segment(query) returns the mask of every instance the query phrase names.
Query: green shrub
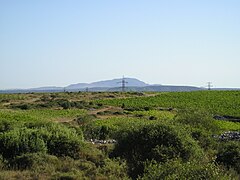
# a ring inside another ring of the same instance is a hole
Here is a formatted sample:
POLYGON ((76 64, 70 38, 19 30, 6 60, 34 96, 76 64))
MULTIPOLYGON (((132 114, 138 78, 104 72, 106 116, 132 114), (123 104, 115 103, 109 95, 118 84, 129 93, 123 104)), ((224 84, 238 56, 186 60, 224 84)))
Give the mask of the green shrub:
POLYGON ((79 173, 74 172, 76 173, 72 172, 65 172, 63 173, 58 173, 55 177, 54 179, 61 180, 76 180, 85 179, 87 178, 83 176, 82 173, 78 172, 79 173))
POLYGON ((64 102, 62 102, 61 107, 62 105, 63 109, 69 109, 71 106, 70 102, 66 101, 64 102))
MULTIPOLYGON (((70 103, 71 105, 71 107, 73 107, 81 109, 90 107, 90 104, 88 102, 84 101, 74 101, 70 103)), ((93 105, 92 102, 91 104, 93 105)))
MULTIPOLYGON (((48 122, 29 122, 24 125, 25 127, 16 128, 12 127, 10 130, 6 131, 8 124, 7 126, 2 123, 1 127, 5 130, 0 135, 0 154, 2 154, 3 158, 9 159, 13 159, 17 156, 21 156, 22 154, 39 152, 44 153, 48 152, 50 154, 55 155, 60 157, 65 156, 69 156, 73 158, 79 158, 80 153, 81 149, 84 145, 83 141, 83 135, 82 131, 78 128, 76 129, 67 127, 59 124, 48 122)), ((18 122, 15 123, 18 124, 18 122)))
POLYGON ((109 126, 103 126, 105 125, 101 126, 99 133, 99 138, 102 140, 104 140, 108 138, 109 136, 110 131, 108 127, 109 126))
POLYGON ((34 106, 30 104, 13 104, 9 106, 14 109, 16 109, 27 110, 32 108, 34 106))
POLYGON ((79 158, 80 156, 81 146, 84 144, 78 139, 74 137, 68 137, 64 135, 60 135, 57 137, 56 135, 55 137, 53 136, 51 140, 50 138, 47 144, 48 149, 48 153, 51 154, 55 155, 59 157, 65 156, 69 156, 75 159, 79 158))
POLYGON ((236 170, 239 174, 240 172, 240 146, 239 142, 229 142, 221 145, 217 154, 216 162, 220 164, 222 164, 228 168, 232 168, 236 170))
POLYGON ((197 128, 192 128, 191 131, 191 135, 194 140, 196 140, 201 147, 206 150, 210 149, 214 149, 216 145, 217 144, 215 140, 209 132, 203 129, 197 128))
POLYGON ((0 132, 4 132, 12 130, 15 128, 22 126, 22 123, 14 121, 15 120, 10 121, 12 120, 0 120, 0 132))
POLYGON ((70 137, 74 137, 81 141, 82 139, 83 141, 83 134, 81 129, 76 127, 69 127, 64 125, 51 122, 45 121, 39 121, 35 122, 29 122, 25 123, 26 128, 37 129, 43 134, 43 137, 47 137, 48 136, 52 137, 53 136, 57 136, 57 137, 61 135, 63 136, 70 137))
POLYGON ((96 115, 88 115, 82 114, 84 115, 79 115, 75 121, 80 125, 84 125, 90 123, 95 117, 96 119, 96 115))
POLYGON ((130 168, 130 176, 134 178, 143 173, 144 165, 145 160, 155 160, 158 162, 165 162, 171 159, 180 157, 182 160, 186 161, 193 157, 196 158, 200 156, 202 152, 201 150, 194 140, 185 132, 179 127, 159 124, 155 125, 153 124, 151 125, 146 125, 145 127, 141 127, 132 131, 126 132, 121 135, 123 136, 119 138, 113 153, 114 156, 119 156, 125 158, 130 168))
POLYGON ((176 118, 177 122, 179 122, 179 123, 191 126, 192 128, 196 128, 203 129, 212 133, 217 133, 219 130, 218 126, 216 124, 214 119, 205 111, 199 111, 201 110, 195 111, 197 110, 193 111, 189 110, 190 111, 183 111, 179 112, 177 117, 176 118))
POLYGON ((100 166, 104 164, 104 160, 106 157, 107 156, 103 154, 101 150, 97 149, 94 145, 90 144, 87 144, 83 149, 81 152, 81 157, 95 164, 96 166, 100 166))
MULTIPOLYGON (((0 156, 0 171, 4 169, 5 164, 4 160, 2 156, 0 156)), ((1 178, 0 177, 0 179, 1 179, 1 178)))
POLYGON ((45 143, 41 136, 36 130, 24 128, 20 128, 22 129, 15 129, 8 132, 2 133, 0 136, 0 148, 1 146, 0 153, 2 154, 3 158, 10 159, 11 159, 17 156, 27 153, 31 153, 38 152, 44 153, 48 150, 45 143))
POLYGON ((46 155, 48 154, 36 153, 29 153, 19 156, 15 157, 14 159, 10 161, 10 165, 15 169, 21 169, 19 170, 30 169, 34 169, 36 170, 37 168, 52 165, 52 164, 55 165, 59 163, 61 163, 60 162, 56 156, 46 155))
POLYGON ((219 167, 211 163, 203 163, 194 161, 184 162, 178 159, 173 159, 175 160, 169 160, 168 162, 164 163, 158 163, 155 161, 153 161, 145 163, 145 167, 143 176, 138 178, 140 179, 138 180, 160 179, 168 179, 172 180, 179 179, 200 180, 205 179, 213 179, 220 180, 231 179, 231 178, 228 174, 223 172, 219 167))
POLYGON ((116 179, 114 180, 123 179, 129 179, 127 173, 127 166, 125 161, 121 161, 120 159, 105 159, 104 161, 104 165, 98 168, 98 171, 97 175, 104 178, 104 177, 108 179, 116 179))
POLYGON ((69 156, 73 158, 79 158, 79 157, 82 145, 84 147, 82 133, 80 136, 80 129, 78 129, 78 133, 75 129, 71 128, 58 124, 53 123, 49 123, 48 125, 43 128, 39 128, 38 132, 42 135, 41 136, 46 143, 48 152, 50 154, 55 155, 59 157, 65 156, 69 156))

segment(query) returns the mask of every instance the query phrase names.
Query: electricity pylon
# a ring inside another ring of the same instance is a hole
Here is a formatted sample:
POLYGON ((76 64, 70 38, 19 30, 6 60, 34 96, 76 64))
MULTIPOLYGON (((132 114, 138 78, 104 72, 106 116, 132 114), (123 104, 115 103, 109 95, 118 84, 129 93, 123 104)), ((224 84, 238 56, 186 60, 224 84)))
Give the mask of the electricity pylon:
POLYGON ((211 90, 211 87, 213 87, 212 82, 208 82, 207 84, 208 88, 208 90, 211 90))
POLYGON ((122 79, 120 82, 118 82, 116 83, 121 83, 122 87, 121 85, 122 91, 123 92, 125 92, 126 84, 128 83, 124 77, 124 75, 122 79))

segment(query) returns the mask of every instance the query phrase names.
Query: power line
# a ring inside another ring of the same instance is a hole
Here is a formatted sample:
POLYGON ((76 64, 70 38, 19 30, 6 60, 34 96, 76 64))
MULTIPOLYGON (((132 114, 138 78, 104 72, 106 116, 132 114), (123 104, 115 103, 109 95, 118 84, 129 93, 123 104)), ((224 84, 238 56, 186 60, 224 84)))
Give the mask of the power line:
POLYGON ((116 83, 121 83, 122 87, 121 85, 122 91, 123 92, 125 92, 126 84, 128 83, 124 77, 124 75, 122 79, 120 82, 118 82, 116 83))

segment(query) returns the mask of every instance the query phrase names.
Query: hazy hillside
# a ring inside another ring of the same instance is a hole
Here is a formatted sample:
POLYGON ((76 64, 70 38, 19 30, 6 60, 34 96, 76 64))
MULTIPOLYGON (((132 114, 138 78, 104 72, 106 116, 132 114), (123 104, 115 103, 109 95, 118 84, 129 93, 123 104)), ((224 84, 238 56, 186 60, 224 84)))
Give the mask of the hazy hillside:
MULTIPOLYGON (((122 79, 112 79, 114 80, 109 80, 99 81, 91 83, 83 83, 73 84, 66 87, 66 89, 74 89, 89 88, 100 87, 98 88, 106 87, 108 88, 121 86, 121 83, 122 79)), ((126 82, 127 82, 127 86, 134 86, 141 87, 149 85, 145 83, 144 82, 134 78, 125 78, 126 82)))
MULTIPOLYGON (((188 86, 172 86, 156 85, 153 86, 149 85, 151 86, 137 87, 126 87, 126 91, 140 91, 144 92, 142 91, 159 92, 180 92, 193 91, 204 90, 204 89, 196 87, 188 86)), ((111 88, 107 90, 109 91, 121 91, 121 88, 119 87, 114 87, 116 88, 111 88)))
MULTIPOLYGON (((108 92, 117 91, 121 91, 121 85, 122 79, 118 78, 120 79, 115 79, 109 80, 99 81, 91 83, 82 83, 72 84, 65 87, 58 87, 54 86, 44 87, 25 89, 0 90, 0 93, 19 93, 38 92, 57 92, 70 91, 74 92, 81 91, 86 91, 86 88, 88 88, 88 91, 97 92, 110 91, 108 92)), ((176 91, 180 92, 185 91, 191 91, 204 90, 204 88, 200 88, 191 86, 183 86, 155 85, 151 85, 144 82, 135 78, 125 78, 126 84, 126 91, 136 91, 140 92, 144 91, 161 92, 172 92, 176 91)))

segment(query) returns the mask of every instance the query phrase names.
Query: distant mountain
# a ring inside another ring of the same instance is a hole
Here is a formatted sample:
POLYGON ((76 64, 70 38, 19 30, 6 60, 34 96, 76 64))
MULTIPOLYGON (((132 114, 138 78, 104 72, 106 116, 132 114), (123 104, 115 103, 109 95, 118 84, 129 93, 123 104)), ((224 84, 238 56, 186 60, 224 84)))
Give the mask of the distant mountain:
POLYGON ((70 90, 73 89, 79 89, 86 88, 90 85, 87 83, 79 83, 75 84, 72 84, 66 87, 66 89, 70 90))
POLYGON ((62 90, 65 88, 61 87, 52 86, 48 86, 46 87, 32 88, 28 89, 30 90, 39 91, 44 90, 42 91, 49 90, 62 90))
MULTIPOLYGON (((193 91, 206 90, 201 88, 190 86, 172 86, 156 85, 148 85, 150 86, 138 87, 126 87, 126 91, 130 91, 145 92, 143 91, 152 92, 182 92, 193 91)), ((115 88, 108 89, 108 91, 121 91, 121 88, 119 87, 115 88)))
MULTIPOLYGON (((122 80, 123 79, 114 79, 112 80, 107 80, 101 81, 90 83, 83 83, 73 84, 66 87, 66 90, 78 89, 87 88, 96 88, 94 87, 103 88, 108 88, 119 87, 122 80)), ((148 86, 148 84, 144 83, 144 82, 134 78, 125 78, 126 83, 127 81, 127 86, 132 86, 141 87, 148 86)))
MULTIPOLYGON (((121 91, 121 83, 122 79, 111 79, 113 80, 96 81, 98 82, 88 83, 84 83, 72 84, 68 86, 64 87, 60 87, 52 86, 35 88, 25 89, 4 90, 0 90, 0 93, 19 93, 40 92, 58 92, 69 91, 73 92, 82 91, 86 91, 86 88, 88 88, 88 91, 96 92, 111 91, 121 91)), ((172 92, 176 91, 180 92, 185 91, 191 91, 206 90, 205 88, 201 88, 190 86, 179 86, 159 85, 151 85, 139 80, 135 78, 125 78, 126 83, 127 82, 125 91, 138 91, 138 92, 142 91, 163 92, 172 92)))
POLYGON ((212 90, 218 90, 223 91, 227 91, 231 90, 232 91, 236 90, 236 91, 240 90, 240 88, 212 88, 212 90))

